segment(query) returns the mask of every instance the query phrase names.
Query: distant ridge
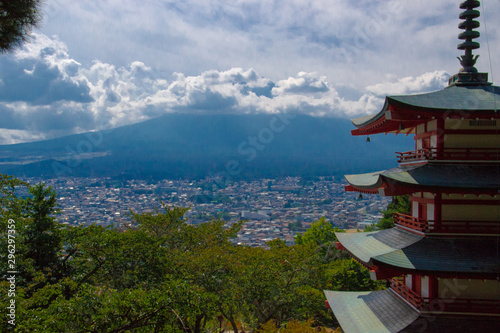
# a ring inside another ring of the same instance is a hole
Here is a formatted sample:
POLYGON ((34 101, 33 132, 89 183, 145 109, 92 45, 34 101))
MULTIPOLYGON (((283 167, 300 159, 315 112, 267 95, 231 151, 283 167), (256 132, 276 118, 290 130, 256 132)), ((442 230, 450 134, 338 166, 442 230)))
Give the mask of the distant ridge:
POLYGON ((298 176, 334 176, 350 173, 367 172, 396 166, 394 151, 405 151, 413 149, 413 141, 410 137, 389 135, 372 137, 369 144, 364 137, 352 137, 350 131, 353 127, 349 120, 285 114, 275 115, 211 115, 169 114, 145 122, 121 127, 105 132, 87 133, 38 142, 0 146, 0 172, 22 177, 43 177, 50 178, 64 176, 91 177, 158 178, 201 178, 216 174, 223 174, 228 177, 239 178, 298 176))

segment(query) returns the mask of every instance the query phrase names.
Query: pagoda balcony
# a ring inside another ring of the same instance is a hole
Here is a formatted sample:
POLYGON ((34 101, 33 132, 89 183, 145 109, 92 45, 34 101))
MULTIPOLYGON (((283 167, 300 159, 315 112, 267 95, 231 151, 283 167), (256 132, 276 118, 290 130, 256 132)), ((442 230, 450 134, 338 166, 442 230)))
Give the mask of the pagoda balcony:
POLYGON ((410 215, 398 213, 393 213, 393 220, 395 224, 401 226, 424 233, 424 232, 428 232, 429 228, 428 223, 430 221, 423 219, 417 218, 410 215))
POLYGON ((403 278, 399 277, 395 278, 389 280, 391 290, 418 310, 420 311, 423 305, 423 301, 421 297, 416 293, 406 286, 403 282, 403 278))
POLYGON ((438 223, 434 220, 428 220, 414 217, 410 215, 398 213, 393 213, 393 220, 396 225, 422 233, 432 233, 455 234, 500 234, 500 221, 482 221, 478 220, 474 221, 456 220, 442 220, 438 223))
POLYGON ((434 298, 422 297, 405 285, 402 277, 398 277, 389 280, 391 290, 418 310, 423 312, 456 313, 494 314, 495 315, 500 314, 500 300, 488 299, 471 299, 449 298, 434 298))
POLYGON ((461 162, 465 161, 469 162, 478 161, 500 161, 500 149, 494 148, 446 148, 442 149, 432 148, 427 148, 425 149, 418 149, 413 151, 401 152, 396 152, 398 160, 398 163, 410 163, 426 161, 456 161, 461 162))
POLYGON ((497 315, 500 314, 500 300, 486 299, 471 299, 449 298, 440 298, 434 299, 426 298, 422 298, 422 305, 421 310, 424 312, 436 312, 459 313, 466 313, 489 314, 497 315))

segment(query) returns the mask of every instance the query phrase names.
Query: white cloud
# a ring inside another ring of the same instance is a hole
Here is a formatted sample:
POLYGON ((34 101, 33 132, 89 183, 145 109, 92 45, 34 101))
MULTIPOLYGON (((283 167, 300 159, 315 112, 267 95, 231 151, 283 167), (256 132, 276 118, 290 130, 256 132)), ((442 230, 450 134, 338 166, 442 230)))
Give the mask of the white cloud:
POLYGON ((385 82, 366 87, 367 91, 378 96, 411 94, 435 91, 442 89, 447 86, 449 76, 451 75, 442 70, 441 71, 437 71, 426 73, 418 77, 406 77, 399 79, 394 79, 389 82, 385 82))
MULTIPOLYGON (((93 130, 110 128, 138 122, 170 112, 201 113, 270 113, 287 112, 330 117, 354 117, 377 112, 382 107, 385 94, 408 94, 440 89, 447 79, 447 74, 442 70, 400 79, 395 75, 385 82, 370 85, 362 88, 350 87, 359 97, 349 99, 341 95, 336 88, 336 82, 317 72, 300 71, 285 78, 273 80, 252 68, 233 67, 227 70, 212 69, 191 75, 185 73, 163 74, 144 62, 135 60, 124 66, 119 66, 99 60, 85 65, 70 56, 67 45, 58 38, 37 34, 35 40, 14 54, 0 59, 0 69, 2 76, 0 98, 0 115, 3 121, 0 125, 0 144, 37 140, 93 130)), ((346 85, 338 82, 340 89, 346 85)))

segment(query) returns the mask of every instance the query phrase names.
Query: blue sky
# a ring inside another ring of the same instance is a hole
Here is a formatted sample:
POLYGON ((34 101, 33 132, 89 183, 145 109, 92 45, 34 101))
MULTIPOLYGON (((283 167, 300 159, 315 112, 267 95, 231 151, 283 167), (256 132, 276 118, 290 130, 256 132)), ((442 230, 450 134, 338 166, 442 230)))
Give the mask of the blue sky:
MULTIPOLYGON (((43 8, 44 18, 32 41, 14 53, 0 57, 0 144, 32 141, 135 123, 171 112, 204 113, 262 113, 295 112, 317 116, 350 118, 377 112, 383 104, 385 95, 419 93, 441 89, 460 66, 456 57, 462 54, 457 48, 459 1, 361 0, 356 1, 332 0, 305 1, 301 0, 141 0, 46 0, 43 8)), ((485 0, 484 4, 495 84, 500 80, 500 49, 499 30, 500 0, 485 0)), ((491 75, 484 22, 482 16, 478 69, 491 75)))

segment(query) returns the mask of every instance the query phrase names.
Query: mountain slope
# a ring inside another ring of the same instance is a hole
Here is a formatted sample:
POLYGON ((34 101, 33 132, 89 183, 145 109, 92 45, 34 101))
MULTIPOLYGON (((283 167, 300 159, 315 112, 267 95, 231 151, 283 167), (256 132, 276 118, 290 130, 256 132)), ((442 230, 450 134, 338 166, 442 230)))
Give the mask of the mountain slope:
POLYGON ((185 178, 201 177, 222 172, 231 177, 275 177, 291 175, 337 175, 347 173, 372 171, 395 166, 395 151, 405 151, 413 148, 413 139, 402 136, 373 136, 368 144, 365 137, 352 137, 350 131, 354 126, 346 119, 321 118, 296 115, 200 115, 170 114, 158 118, 104 132, 88 133, 39 142, 0 146, 0 172, 21 176, 57 177, 62 176, 100 176, 142 178, 185 178))

